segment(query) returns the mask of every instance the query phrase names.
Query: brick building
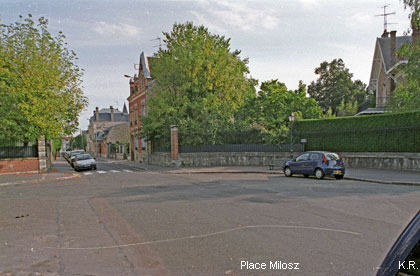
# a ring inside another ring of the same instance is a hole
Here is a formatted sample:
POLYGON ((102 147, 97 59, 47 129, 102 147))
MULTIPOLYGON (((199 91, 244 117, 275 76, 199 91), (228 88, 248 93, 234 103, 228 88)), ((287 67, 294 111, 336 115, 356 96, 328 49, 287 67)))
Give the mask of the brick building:
POLYGON ((127 99, 129 103, 130 141, 130 160, 142 162, 147 158, 148 150, 148 143, 141 133, 141 118, 147 114, 147 96, 151 91, 152 84, 154 83, 149 66, 153 62, 153 58, 145 56, 143 51, 140 56, 139 67, 138 72, 129 81, 130 95, 127 99))
POLYGON ((110 108, 104 108, 100 110, 97 106, 93 113, 93 115, 90 119, 89 122, 87 140, 87 151, 94 156, 106 156, 106 143, 104 146, 102 143, 105 130, 113 126, 118 125, 125 122, 128 123, 129 119, 129 115, 127 111, 126 105, 124 103, 123 112, 110 106, 110 108))

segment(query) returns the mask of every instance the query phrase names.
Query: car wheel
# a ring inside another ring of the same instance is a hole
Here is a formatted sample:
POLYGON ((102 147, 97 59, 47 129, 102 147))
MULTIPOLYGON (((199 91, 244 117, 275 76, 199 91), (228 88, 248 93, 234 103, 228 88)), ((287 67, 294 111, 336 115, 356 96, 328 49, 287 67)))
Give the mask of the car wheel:
POLYGON ((323 169, 319 169, 319 168, 315 170, 315 177, 318 179, 323 179, 325 175, 323 171, 321 170, 323 169))
POLYGON ((284 170, 284 173, 286 177, 291 177, 293 175, 291 169, 288 167, 287 166, 284 170))
POLYGON ((93 168, 95 170, 97 170, 96 164, 93 168))
POLYGON ((308 178, 310 176, 307 174, 302 175, 306 178, 308 178))
POLYGON ((343 179, 344 176, 342 175, 335 175, 335 178, 338 180, 343 179))

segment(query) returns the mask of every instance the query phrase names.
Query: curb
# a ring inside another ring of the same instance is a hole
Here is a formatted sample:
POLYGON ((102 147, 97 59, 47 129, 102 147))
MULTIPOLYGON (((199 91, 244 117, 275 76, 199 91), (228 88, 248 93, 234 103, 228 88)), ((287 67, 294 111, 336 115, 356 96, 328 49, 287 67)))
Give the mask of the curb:
POLYGON ((242 174, 266 174, 281 175, 285 174, 283 172, 255 171, 228 171, 230 170, 224 171, 200 171, 196 170, 186 171, 181 170, 177 171, 167 171, 163 173, 172 174, 218 174, 227 174, 231 173, 242 174))
POLYGON ((367 182, 381 184, 399 185, 412 186, 420 186, 420 183, 412 182, 391 181, 376 180, 372 179, 368 179, 353 177, 345 177, 342 179, 347 180, 353 180, 367 182))
POLYGON ((53 178, 47 179, 43 177, 44 178, 39 179, 29 180, 25 180, 21 181, 13 182, 0 183, 0 187, 5 186, 17 185, 24 184, 36 183, 43 182, 48 182, 60 180, 66 180, 76 178, 80 178, 80 174, 78 173, 74 173, 70 176, 68 176, 53 178))

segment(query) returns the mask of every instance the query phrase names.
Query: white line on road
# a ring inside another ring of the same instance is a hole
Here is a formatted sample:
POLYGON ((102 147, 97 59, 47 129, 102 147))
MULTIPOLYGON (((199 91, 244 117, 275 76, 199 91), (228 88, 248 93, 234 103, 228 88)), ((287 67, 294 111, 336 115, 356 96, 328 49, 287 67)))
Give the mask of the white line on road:
POLYGON ((122 171, 129 172, 133 172, 133 171, 125 169, 122 171))
POLYGON ((93 173, 91 172, 85 172, 82 174, 87 175, 91 175, 93 173))
POLYGON ((121 171, 115 170, 111 170, 111 172, 119 172, 121 171))
POLYGON ((105 171, 98 171, 96 172, 100 174, 107 173, 105 171))

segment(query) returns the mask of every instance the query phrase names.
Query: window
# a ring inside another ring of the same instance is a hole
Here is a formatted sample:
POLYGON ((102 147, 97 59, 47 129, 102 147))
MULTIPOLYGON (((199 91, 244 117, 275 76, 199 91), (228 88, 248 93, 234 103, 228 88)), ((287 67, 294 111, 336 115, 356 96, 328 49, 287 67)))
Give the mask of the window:
POLYGON ((298 157, 296 159, 297 162, 304 161, 308 160, 309 158, 309 153, 305 153, 298 157))
POLYGON ((138 150, 139 146, 139 140, 137 137, 135 140, 135 150, 138 150))
POLYGON ((146 150, 147 146, 147 142, 146 142, 145 138, 142 138, 141 140, 142 146, 142 150, 146 150))
POLYGON ((145 116, 146 114, 145 105, 146 104, 142 103, 141 108, 141 116, 145 116))
POLYGON ((320 154, 316 153, 312 153, 310 157, 310 160, 319 160, 320 158, 320 154))

